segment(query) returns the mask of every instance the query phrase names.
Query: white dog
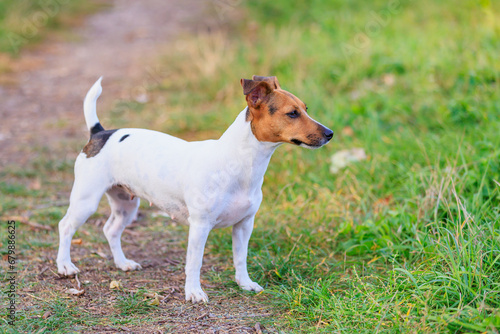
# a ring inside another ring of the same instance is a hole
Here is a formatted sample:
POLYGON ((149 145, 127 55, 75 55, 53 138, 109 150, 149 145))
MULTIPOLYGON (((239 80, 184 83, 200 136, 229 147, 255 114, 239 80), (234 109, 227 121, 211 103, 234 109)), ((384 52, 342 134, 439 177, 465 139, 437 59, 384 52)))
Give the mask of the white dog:
POLYGON ((209 300, 200 283, 200 272, 206 239, 212 229, 232 226, 233 250, 236 282, 242 289, 259 292, 263 287, 250 279, 246 263, 249 239, 253 229, 255 215, 261 203, 263 178, 274 150, 282 143, 286 142, 309 148, 317 148, 327 143, 333 136, 333 132, 309 117, 305 104, 292 94, 281 89, 276 77, 263 77, 253 76, 253 80, 242 79, 241 83, 248 105, 238 116, 234 122, 218 140, 190 142, 162 133, 143 129, 132 129, 104 130, 96 115, 96 101, 102 91, 100 78, 88 92, 84 102, 85 122, 92 136, 75 161, 75 179, 67 213, 59 224, 60 242, 57 260, 58 272, 66 276, 80 272, 71 261, 70 252, 71 239, 76 231, 96 210, 103 193, 108 197, 112 212, 104 227, 104 233, 110 245, 116 266, 124 271, 142 269, 139 264, 125 257, 121 247, 121 234, 136 216, 139 205, 139 197, 144 198, 169 214, 172 219, 189 225, 189 236, 185 271, 186 275, 185 298, 194 302, 209 300))

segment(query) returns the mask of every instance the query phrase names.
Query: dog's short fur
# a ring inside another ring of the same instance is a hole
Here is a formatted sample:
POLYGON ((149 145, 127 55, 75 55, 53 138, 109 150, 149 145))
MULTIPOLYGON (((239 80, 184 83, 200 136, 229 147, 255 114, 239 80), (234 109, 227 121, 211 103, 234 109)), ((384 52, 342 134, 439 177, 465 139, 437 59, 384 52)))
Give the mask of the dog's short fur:
POLYGON ((262 287, 250 279, 246 263, 248 243, 254 224, 254 218, 262 199, 261 189, 263 178, 272 154, 279 145, 285 142, 309 148, 317 148, 327 143, 333 136, 333 132, 309 117, 305 104, 291 93, 281 89, 276 77, 260 77, 254 76, 252 80, 242 79, 241 83, 248 105, 219 139, 194 142, 189 142, 163 133, 142 129, 132 129, 104 130, 96 116, 96 102, 102 91, 100 78, 88 92, 84 102, 84 112, 87 126, 91 134, 90 140, 76 159, 74 185, 71 193, 69 210, 59 224, 60 242, 57 259, 58 273, 71 276, 79 271, 71 261, 70 254, 71 240, 75 232, 96 210, 103 193, 108 197, 112 212, 104 227, 104 233, 110 245, 116 266, 124 271, 142 269, 139 264, 125 257, 120 240, 123 230, 135 219, 139 205, 139 198, 144 198, 169 214, 172 219, 189 225, 189 238, 185 271, 186 275, 185 298, 194 302, 209 300, 200 285, 200 272, 205 243, 211 229, 232 226, 233 250, 236 281, 243 290, 261 291, 262 287))

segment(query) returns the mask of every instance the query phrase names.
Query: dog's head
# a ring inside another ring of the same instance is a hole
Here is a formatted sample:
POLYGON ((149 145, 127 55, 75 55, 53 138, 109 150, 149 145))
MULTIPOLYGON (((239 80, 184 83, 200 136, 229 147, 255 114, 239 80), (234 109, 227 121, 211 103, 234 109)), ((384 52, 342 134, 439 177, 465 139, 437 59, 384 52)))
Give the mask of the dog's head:
POLYGON ((294 95, 286 91, 281 89, 276 76, 268 77, 257 76, 253 75, 252 80, 246 79, 241 79, 241 83, 248 106, 246 120, 251 122, 251 128, 254 135, 259 141, 274 142, 285 142, 309 148, 319 148, 328 142, 333 137, 333 131, 312 119, 308 114, 306 105, 294 95))

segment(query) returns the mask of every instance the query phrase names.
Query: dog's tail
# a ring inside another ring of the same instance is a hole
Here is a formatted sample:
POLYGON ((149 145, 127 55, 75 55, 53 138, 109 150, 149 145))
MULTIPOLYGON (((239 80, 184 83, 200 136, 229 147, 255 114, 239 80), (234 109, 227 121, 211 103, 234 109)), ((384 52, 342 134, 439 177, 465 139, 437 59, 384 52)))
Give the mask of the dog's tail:
POLYGON ((96 102, 101 94, 102 90, 101 84, 102 75, 94 84, 90 89, 87 94, 84 101, 84 114, 87 127, 92 135, 101 131, 104 131, 104 129, 100 123, 96 111, 96 102))

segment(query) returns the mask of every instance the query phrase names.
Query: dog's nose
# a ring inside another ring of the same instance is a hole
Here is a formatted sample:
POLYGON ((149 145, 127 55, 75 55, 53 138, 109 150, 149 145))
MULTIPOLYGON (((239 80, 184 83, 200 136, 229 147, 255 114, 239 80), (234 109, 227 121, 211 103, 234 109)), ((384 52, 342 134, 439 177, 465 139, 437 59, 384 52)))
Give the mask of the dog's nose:
POLYGON ((328 139, 326 140, 331 140, 333 136, 334 132, 332 130, 328 129, 326 129, 324 133, 324 137, 328 139))

